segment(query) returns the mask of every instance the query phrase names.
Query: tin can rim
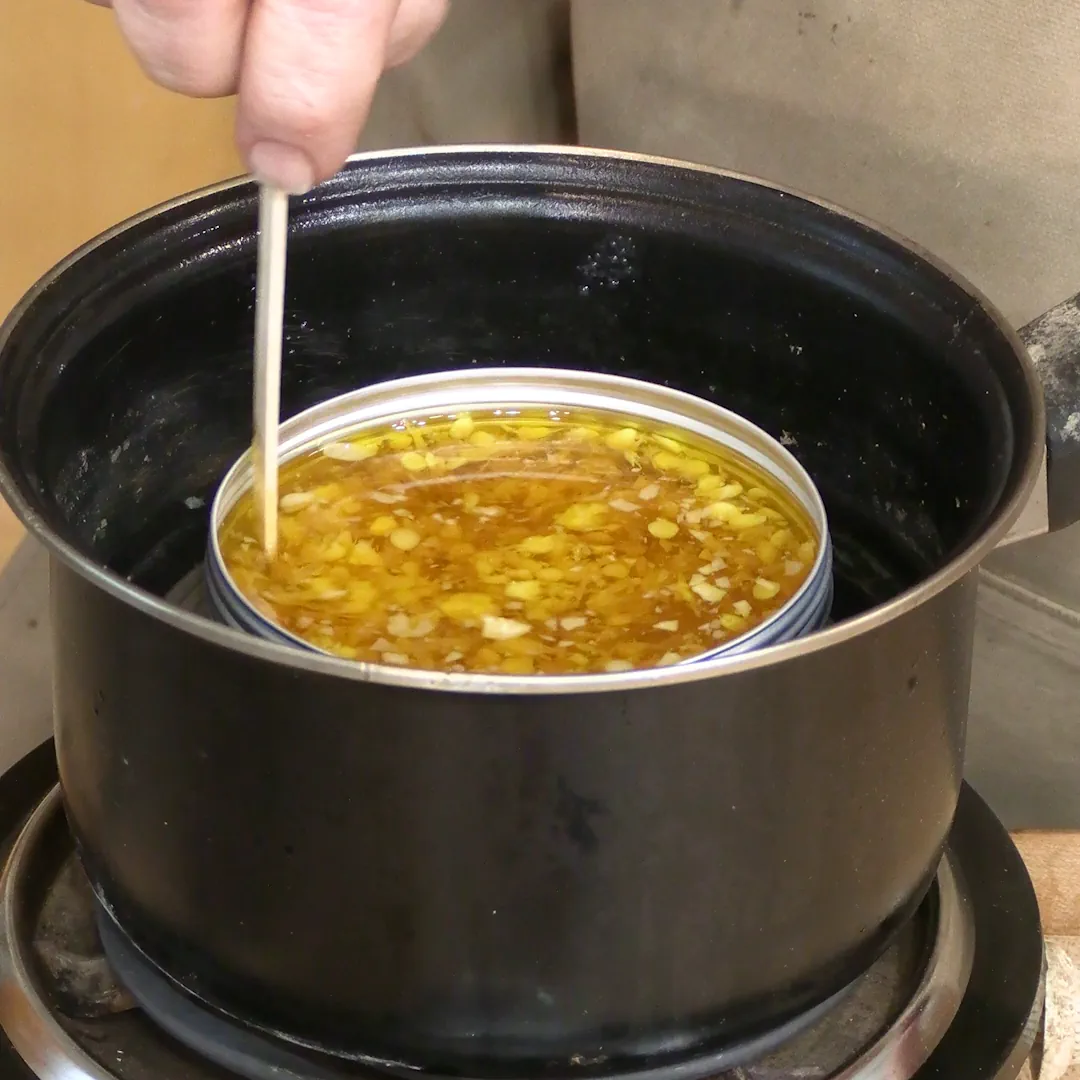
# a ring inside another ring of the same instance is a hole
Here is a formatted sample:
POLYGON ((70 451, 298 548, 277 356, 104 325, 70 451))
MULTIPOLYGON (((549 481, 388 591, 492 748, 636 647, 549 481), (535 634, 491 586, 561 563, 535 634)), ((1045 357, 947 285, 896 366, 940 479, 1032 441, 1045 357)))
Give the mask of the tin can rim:
MULTIPOLYGON (((726 655, 727 647, 764 635, 801 605, 823 574, 830 573, 831 547, 826 509, 815 484, 801 463, 781 441, 733 410, 699 397, 658 383, 579 369, 474 367, 387 380, 333 396, 292 416, 279 427, 279 468, 296 457, 389 421, 461 411, 524 407, 581 408, 627 417, 632 422, 646 421, 652 427, 667 425, 674 434, 690 432, 741 454, 780 483, 808 515, 819 535, 816 559, 802 585, 784 605, 744 635, 681 661, 678 667, 726 655)), ((226 567, 219 544, 219 529, 226 516, 253 484, 252 450, 250 446, 226 472, 211 503, 207 555, 216 572, 209 576, 209 588, 221 587, 254 625, 268 629, 274 637, 312 652, 330 655, 263 616, 236 587, 226 567)), ((373 668, 390 667, 371 662, 373 668)))

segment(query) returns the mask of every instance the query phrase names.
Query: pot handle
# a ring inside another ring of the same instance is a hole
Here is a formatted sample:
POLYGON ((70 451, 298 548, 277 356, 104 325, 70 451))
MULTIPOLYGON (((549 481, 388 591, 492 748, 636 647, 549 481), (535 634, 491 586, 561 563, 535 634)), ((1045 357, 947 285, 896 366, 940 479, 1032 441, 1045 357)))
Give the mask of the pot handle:
POLYGON ((1028 502, 1002 544, 1006 544, 1065 528, 1080 521, 1080 298, 1078 294, 1052 308, 1019 330, 1019 337, 1029 352, 1042 384, 1046 415, 1046 450, 1039 479, 1028 502))

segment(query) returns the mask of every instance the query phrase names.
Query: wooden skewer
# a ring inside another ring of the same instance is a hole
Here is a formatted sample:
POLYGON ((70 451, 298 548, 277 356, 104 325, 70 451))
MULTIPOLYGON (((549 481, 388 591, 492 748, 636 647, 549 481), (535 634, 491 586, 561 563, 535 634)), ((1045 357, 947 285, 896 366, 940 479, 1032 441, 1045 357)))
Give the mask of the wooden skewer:
POLYGON ((288 195, 280 190, 264 186, 260 190, 255 316, 253 482, 253 490, 264 552, 269 560, 276 558, 278 541, 278 439, 280 416, 280 393, 288 219, 288 195))

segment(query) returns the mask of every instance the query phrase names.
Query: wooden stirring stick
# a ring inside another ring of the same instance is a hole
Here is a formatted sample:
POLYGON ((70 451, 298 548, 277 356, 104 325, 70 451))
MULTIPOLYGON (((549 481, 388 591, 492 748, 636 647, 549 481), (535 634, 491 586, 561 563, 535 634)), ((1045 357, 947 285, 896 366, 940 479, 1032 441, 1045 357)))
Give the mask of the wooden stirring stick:
POLYGON ((269 561, 276 558, 278 542, 278 438, 280 415, 280 393, 288 219, 288 195, 277 189, 264 186, 260 188, 255 317, 253 483, 255 506, 264 552, 269 561))

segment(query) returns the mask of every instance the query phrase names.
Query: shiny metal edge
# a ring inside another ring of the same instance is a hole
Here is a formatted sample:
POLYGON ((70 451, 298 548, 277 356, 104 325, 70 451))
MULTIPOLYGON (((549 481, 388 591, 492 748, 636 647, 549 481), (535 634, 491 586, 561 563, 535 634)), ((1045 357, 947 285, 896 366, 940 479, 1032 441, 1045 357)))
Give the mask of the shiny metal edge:
MULTIPOLYGON (((510 695, 615 692, 659 685, 673 685, 749 672, 842 644, 908 613, 968 575, 1003 539, 1027 503, 1045 459, 1046 417, 1041 384, 1033 361, 1018 334, 981 290, 943 260, 893 229, 825 200, 751 175, 671 158, 598 148, 536 144, 465 144, 362 152, 349 156, 349 165, 424 156, 450 159, 466 155, 521 157, 540 156, 618 160, 705 174, 749 184, 810 204, 875 232, 921 260, 961 288, 983 311, 1012 346, 1034 404, 1033 441, 1042 453, 1029 455, 1014 490, 984 532, 944 568, 892 600, 808 637, 698 664, 594 676, 500 676, 496 682, 484 675, 422 672, 404 668, 377 667, 257 638, 179 609, 95 562, 50 530, 0 461, 0 493, 26 528, 60 561, 105 593, 177 629, 251 657, 326 676, 400 687, 470 694, 495 692, 510 695)), ((0 351, 25 311, 67 270, 104 244, 152 218, 222 192, 249 186, 254 200, 256 186, 253 177, 242 175, 174 198, 131 217, 91 239, 40 277, 0 324, 0 351)))
POLYGON ((853 1062, 832 1076, 829 1080, 909 1080, 928 1059, 955 1018, 968 986, 974 958, 975 930, 971 901, 961 876, 954 867, 951 854, 947 850, 939 866, 936 882, 938 897, 937 923, 931 955, 922 979, 914 995, 888 1030, 853 1062))
MULTIPOLYGON (((637 379, 571 369, 521 368, 471 368, 385 381, 326 400, 290 418, 279 429, 279 463, 284 464, 327 443, 391 421, 473 410, 525 407, 549 407, 599 411, 632 423, 643 420, 674 437, 687 432, 740 454, 782 486, 799 503, 818 533, 818 552, 806 578, 787 603, 743 635, 684 660, 681 664, 697 664, 768 637, 821 589, 823 580, 832 574, 827 511, 813 481, 796 457, 769 433, 733 411, 681 391, 637 379)), ((211 503, 207 551, 214 568, 209 577, 211 594, 223 616, 229 619, 228 604, 239 606, 256 632, 271 631, 276 638, 318 653, 322 651, 264 617, 233 584, 220 548, 219 530, 229 512, 253 484, 253 452, 249 448, 226 473, 211 503), (219 589, 228 595, 215 596, 219 589)), ((371 664, 372 670, 381 670, 387 665, 371 664)))
POLYGON ((1026 1065, 1030 1066, 1027 1076, 1036 1066, 1031 1060, 1037 1041, 1042 1037, 1045 1020, 1047 965, 1044 943, 1041 969, 1034 1002, 1019 1038, 994 1077, 987 1080, 1015 1080, 1023 1074, 1026 1065))
POLYGON ((19 833, 0 878, 0 1026, 17 1053, 40 1080, 115 1080, 115 1076, 86 1054, 56 1020, 49 1008, 18 944, 12 938, 24 921, 20 869, 32 854, 47 824, 61 808, 61 789, 57 784, 37 806, 19 833))

